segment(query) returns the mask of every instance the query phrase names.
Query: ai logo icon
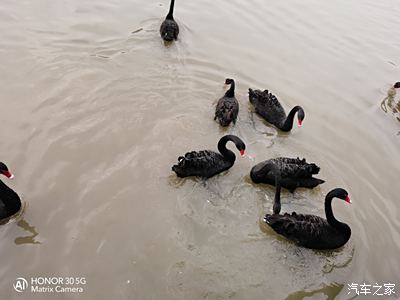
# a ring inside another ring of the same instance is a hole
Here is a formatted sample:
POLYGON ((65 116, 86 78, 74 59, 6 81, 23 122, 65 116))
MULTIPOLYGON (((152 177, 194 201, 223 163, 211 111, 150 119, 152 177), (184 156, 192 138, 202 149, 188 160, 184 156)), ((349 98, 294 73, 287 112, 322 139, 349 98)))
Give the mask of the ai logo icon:
POLYGON ((19 277, 19 279, 18 277, 13 285, 15 291, 19 293, 22 293, 28 286, 28 282, 25 278, 19 277))

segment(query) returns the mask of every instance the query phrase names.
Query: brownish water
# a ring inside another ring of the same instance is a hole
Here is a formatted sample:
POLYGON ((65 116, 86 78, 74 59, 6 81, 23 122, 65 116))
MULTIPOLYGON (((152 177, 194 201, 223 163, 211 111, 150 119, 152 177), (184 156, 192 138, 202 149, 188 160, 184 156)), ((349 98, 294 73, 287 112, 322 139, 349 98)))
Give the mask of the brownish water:
POLYGON ((0 69, 1 137, 0 160, 6 162, 16 176, 15 181, 7 183, 22 196, 27 205, 21 220, 0 227, 0 299, 329 299, 349 299, 347 283, 396 283, 400 295, 400 205, 398 180, 400 172, 398 122, 380 109, 380 103, 392 83, 400 80, 400 7, 397 0, 331 1, 260 1, 177 1, 175 16, 181 27, 180 40, 165 48, 157 31, 168 6, 167 1, 83 0, 55 1, 51 0, 21 1, 2 0, 0 6, 0 69), (344 187, 349 191, 354 204, 350 206, 338 201, 333 205, 336 217, 352 226, 352 238, 342 250, 325 253, 299 248, 279 238, 260 224, 260 217, 271 211, 274 191, 271 187, 253 185, 247 176, 254 163, 276 156, 305 157, 321 166, 321 177, 327 182, 313 191, 299 190, 293 195, 283 192, 282 210, 324 215, 323 198, 333 187, 344 187), (238 159, 231 171, 206 181, 177 179, 170 168, 178 156, 189 150, 214 149, 219 138, 226 132, 237 134, 246 142, 248 154, 255 159, 238 159), (271 89, 288 108, 300 103, 307 112, 303 127, 285 135, 266 125, 250 109, 247 94, 248 87, 271 89), (34 276, 84 276, 88 281, 82 294, 48 294, 16 293, 12 286, 16 278, 34 276), (240 113, 236 126, 224 131, 213 121, 214 103, 223 93, 223 82, 227 76, 236 79, 240 113))

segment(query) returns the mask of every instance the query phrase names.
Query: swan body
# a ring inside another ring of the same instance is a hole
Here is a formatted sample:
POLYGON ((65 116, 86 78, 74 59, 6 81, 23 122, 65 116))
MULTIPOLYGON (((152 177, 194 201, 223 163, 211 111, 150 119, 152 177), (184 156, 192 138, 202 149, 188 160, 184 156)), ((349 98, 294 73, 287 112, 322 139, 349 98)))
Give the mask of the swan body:
POLYGON ((297 187, 313 188, 320 184, 324 183, 324 180, 318 179, 313 177, 314 174, 318 174, 320 169, 315 163, 307 163, 305 159, 293 158, 280 157, 278 158, 270 159, 256 165, 251 169, 250 176, 254 183, 264 183, 276 186, 276 179, 279 175, 279 181, 281 186, 293 192, 297 187))
POLYGON ((224 135, 218 143, 218 149, 220 153, 215 152, 210 150, 194 151, 189 152, 178 158, 178 163, 171 168, 176 173, 178 177, 196 176, 201 177, 208 178, 220 173, 232 167, 235 161, 236 157, 234 153, 226 148, 226 143, 230 141, 234 142, 241 155, 244 155, 245 145, 241 139, 233 135, 224 135))
POLYGON ((165 20, 163 22, 160 27, 160 34, 164 41, 170 42, 177 39, 179 32, 179 27, 177 23, 174 19, 173 16, 174 4, 175 0, 171 0, 169 12, 168 13, 165 20))
MULTIPOLYGON (((16 213, 21 209, 21 202, 20 198, 17 193, 10 188, 3 182, 0 179, 0 220, 2 220, 10 217, 16 213)), ((14 177, 13 176, 4 163, 0 162, 0 173, 10 179, 14 177)))
POLYGON ((291 110, 288 116, 286 114, 284 109, 275 95, 274 95, 267 90, 262 91, 249 89, 249 101, 253 104, 255 108, 255 112, 267 121, 279 129, 283 131, 287 132, 291 130, 293 126, 293 122, 295 114, 297 113, 298 119, 298 126, 300 127, 305 117, 305 113, 302 107, 296 106, 291 110))
POLYGON ((351 202, 347 192, 344 189, 338 188, 329 192, 325 199, 325 209, 326 219, 313 215, 308 215, 298 214, 294 212, 291 214, 286 213, 282 215, 278 214, 267 214, 264 218, 264 222, 268 224, 274 231, 290 240, 294 241, 297 245, 313 249, 335 249, 340 247, 347 243, 351 235, 351 229, 347 224, 340 222, 334 217, 331 204, 333 198, 338 198, 344 200, 349 203, 351 202))
POLYGON ((228 127, 231 122, 235 123, 238 115, 239 109, 239 105, 237 100, 235 97, 235 80, 227 78, 224 84, 230 84, 230 88, 225 94, 222 98, 220 98, 218 102, 216 108, 214 121, 217 119, 221 126, 228 127))

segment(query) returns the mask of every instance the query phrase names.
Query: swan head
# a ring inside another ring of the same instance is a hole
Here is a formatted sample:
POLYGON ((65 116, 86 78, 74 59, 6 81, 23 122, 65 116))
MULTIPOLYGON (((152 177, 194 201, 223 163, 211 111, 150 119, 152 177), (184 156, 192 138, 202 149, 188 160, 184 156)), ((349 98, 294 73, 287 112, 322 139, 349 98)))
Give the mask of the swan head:
POLYGON ((244 142, 241 139, 237 138, 232 141, 234 142, 236 147, 239 151, 241 156, 244 157, 245 153, 246 146, 244 142))
POLYGON ((244 142, 243 142, 240 140, 235 143, 235 144, 240 153, 241 156, 244 157, 245 153, 246 146, 245 146, 244 142))
POLYGON ((225 80, 225 84, 228 85, 233 83, 235 81, 232 79, 228 78, 225 80))
POLYGON ((351 204, 352 202, 348 193, 345 189, 341 188, 337 188, 329 192, 333 194, 332 196, 343 200, 348 203, 351 204))
POLYGON ((304 111, 300 106, 297 113, 298 121, 298 127, 301 127, 304 119, 305 117, 305 113, 304 111))
POLYGON ((400 82, 396 82, 393 87, 396 88, 400 88, 400 82))
POLYGON ((7 177, 7 178, 12 179, 14 178, 14 175, 9 171, 7 166, 4 163, 0 162, 0 173, 7 177))

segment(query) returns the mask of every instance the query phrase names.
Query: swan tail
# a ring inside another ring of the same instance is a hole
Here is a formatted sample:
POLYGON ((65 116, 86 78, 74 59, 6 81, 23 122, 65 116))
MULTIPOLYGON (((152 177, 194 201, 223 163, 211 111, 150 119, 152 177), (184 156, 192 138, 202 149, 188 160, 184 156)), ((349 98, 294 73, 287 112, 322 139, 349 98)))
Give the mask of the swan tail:
POLYGON ((293 175, 297 178, 306 178, 311 177, 315 174, 318 174, 320 169, 317 165, 313 164, 306 164, 304 165, 299 165, 295 168, 296 170, 293 175))

